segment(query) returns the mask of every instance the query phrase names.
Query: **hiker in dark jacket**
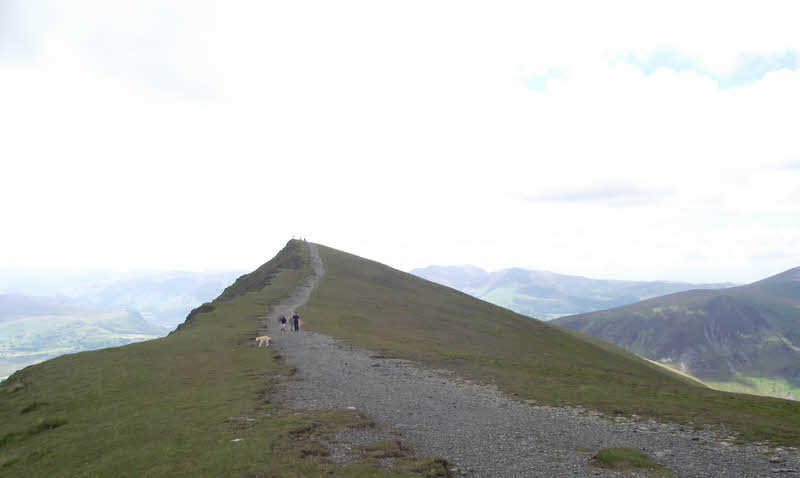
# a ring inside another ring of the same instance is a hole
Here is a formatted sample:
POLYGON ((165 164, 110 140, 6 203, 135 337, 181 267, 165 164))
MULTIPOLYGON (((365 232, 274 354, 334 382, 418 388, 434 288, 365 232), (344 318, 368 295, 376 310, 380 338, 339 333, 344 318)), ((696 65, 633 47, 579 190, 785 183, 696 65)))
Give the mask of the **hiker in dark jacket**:
POLYGON ((295 331, 299 331, 299 324, 300 316, 295 312, 292 318, 293 324, 293 328, 295 331))

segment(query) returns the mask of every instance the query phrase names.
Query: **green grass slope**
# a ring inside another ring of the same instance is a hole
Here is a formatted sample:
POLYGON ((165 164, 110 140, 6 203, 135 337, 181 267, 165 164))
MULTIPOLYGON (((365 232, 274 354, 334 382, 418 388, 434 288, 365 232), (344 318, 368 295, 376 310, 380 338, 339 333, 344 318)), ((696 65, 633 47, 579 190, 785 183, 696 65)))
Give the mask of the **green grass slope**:
POLYGON ((494 385, 521 399, 531 399, 543 404, 583 405, 609 413, 635 414, 683 422, 729 424, 747 439, 771 439, 779 442, 800 444, 800 405, 789 401, 719 392, 687 383, 689 379, 681 378, 618 347, 573 331, 528 318, 449 288, 350 254, 319 246, 327 272, 301 313, 307 327, 389 356, 413 360, 427 367, 455 370, 462 377, 494 385))
POLYGON ((195 310, 180 329, 163 338, 120 347, 63 356, 20 370, 0 385, 0 476, 19 477, 254 477, 320 477, 324 476, 391 477, 431 476, 446 469, 440 461, 404 459, 391 471, 379 469, 374 459, 366 458, 345 469, 327 461, 319 439, 340 428, 370 426, 372 422, 358 411, 347 410, 301 413, 284 408, 272 398, 275 379, 292 371, 280 362, 274 349, 254 348, 250 339, 255 336, 267 306, 285 296, 308 271, 306 246, 293 240, 275 258, 250 275, 242 277, 219 298, 195 310))
POLYGON ((577 330, 623 346, 640 355, 684 371, 719 389, 789 398, 800 399, 800 267, 752 284, 723 290, 696 290, 673 294, 613 309, 557 319, 554 323, 577 330))

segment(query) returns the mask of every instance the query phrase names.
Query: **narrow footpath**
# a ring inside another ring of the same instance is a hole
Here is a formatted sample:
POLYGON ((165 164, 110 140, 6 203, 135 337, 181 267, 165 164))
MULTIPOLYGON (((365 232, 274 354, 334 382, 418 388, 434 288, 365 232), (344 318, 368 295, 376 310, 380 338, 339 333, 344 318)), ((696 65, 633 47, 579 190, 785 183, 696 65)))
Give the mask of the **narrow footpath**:
MULTIPOLYGON (((364 412, 380 424, 375 430, 346 432, 339 435, 332 457, 347 461, 347 442, 355 445, 386 438, 398 438, 414 444, 418 454, 425 456, 443 456, 466 477, 588 477, 621 475, 589 466, 589 458, 600 448, 611 446, 629 446, 642 450, 660 464, 668 466, 680 477, 749 477, 800 476, 800 456, 795 449, 771 449, 761 445, 734 445, 732 436, 722 427, 697 431, 684 426, 621 418, 610 418, 579 408, 553 408, 514 400, 493 389, 460 380, 447 371, 424 370, 406 361, 385 359, 369 351, 352 347, 333 338, 307 331, 281 333, 277 318, 283 313, 289 318, 292 311, 307 301, 316 283, 324 274, 324 267, 315 244, 309 244, 313 273, 302 282, 290 297, 268 312, 267 326, 273 343, 288 362, 297 368, 296 380, 285 381, 280 395, 290 407, 300 409, 322 409, 354 407, 364 412)), ((648 476, 643 473, 624 476, 648 476)))

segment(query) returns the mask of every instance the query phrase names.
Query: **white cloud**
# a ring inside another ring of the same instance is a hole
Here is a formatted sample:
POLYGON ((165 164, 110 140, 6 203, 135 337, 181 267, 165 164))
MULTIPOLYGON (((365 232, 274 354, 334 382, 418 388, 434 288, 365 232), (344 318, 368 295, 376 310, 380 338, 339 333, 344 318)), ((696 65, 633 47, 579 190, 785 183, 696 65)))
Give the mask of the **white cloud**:
POLYGON ((4 215, 15 233, 3 235, 0 264, 116 265, 187 267, 252 267, 269 258, 293 233, 406 269, 436 263, 474 263, 489 268, 513 265, 611 277, 746 281, 799 264, 797 255, 765 256, 764 250, 797 251, 798 216, 796 171, 782 167, 800 158, 796 116, 800 103, 800 70, 777 70, 750 84, 725 89, 705 73, 662 68, 650 74, 617 60, 627 54, 644 55, 658 48, 672 48, 692 57, 707 71, 725 73, 740 55, 800 50, 794 3, 725 4, 563 2, 546 8, 528 3, 410 2, 395 4, 372 2, 85 2, 80 5, 49 2, 10 3, 16 29, 0 39, 0 122, 4 176, 12 178, 0 192, 4 215), (597 201, 597 192, 626 192, 648 201, 597 201), (555 72, 542 89, 528 89, 525 78, 555 72), (559 198, 573 201, 531 202, 523 198, 559 198))

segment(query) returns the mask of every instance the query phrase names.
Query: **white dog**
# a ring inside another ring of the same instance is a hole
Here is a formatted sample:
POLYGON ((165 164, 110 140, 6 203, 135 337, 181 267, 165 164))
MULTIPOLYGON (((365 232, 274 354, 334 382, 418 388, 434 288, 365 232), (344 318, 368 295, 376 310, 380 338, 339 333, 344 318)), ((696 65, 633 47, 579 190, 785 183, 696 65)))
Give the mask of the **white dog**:
POLYGON ((260 336, 255 339, 257 343, 257 347, 262 347, 260 346, 264 345, 268 348, 270 344, 270 340, 271 340, 269 336, 260 336))

